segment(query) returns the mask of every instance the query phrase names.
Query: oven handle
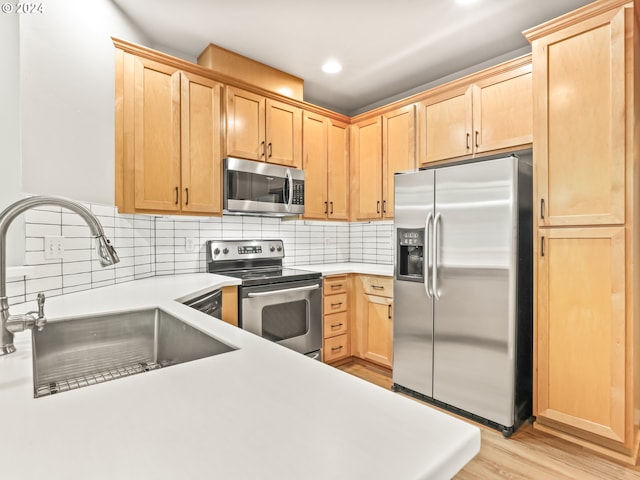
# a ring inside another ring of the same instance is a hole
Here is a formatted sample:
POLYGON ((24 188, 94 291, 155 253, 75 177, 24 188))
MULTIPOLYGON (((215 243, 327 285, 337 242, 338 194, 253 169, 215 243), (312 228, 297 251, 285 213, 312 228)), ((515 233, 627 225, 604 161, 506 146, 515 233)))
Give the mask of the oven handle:
POLYGON ((316 285, 297 287, 286 289, 270 291, 263 292, 249 293, 246 295, 250 298, 257 297, 261 297, 286 293, 294 292, 309 291, 319 289, 321 285, 316 285))

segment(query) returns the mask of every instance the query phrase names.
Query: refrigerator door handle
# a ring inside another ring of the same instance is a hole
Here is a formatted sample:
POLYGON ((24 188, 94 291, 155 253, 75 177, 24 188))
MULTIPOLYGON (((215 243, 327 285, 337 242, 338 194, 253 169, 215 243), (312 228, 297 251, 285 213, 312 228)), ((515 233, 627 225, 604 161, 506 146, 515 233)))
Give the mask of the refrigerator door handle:
POLYGON ((431 243, 433 226, 433 212, 429 212, 425 224, 425 240, 426 252, 424 252, 423 263, 423 279, 426 295, 430 300, 433 296, 431 288, 431 280, 430 276, 432 247, 431 243))
POLYGON ((435 299, 440 299, 440 296, 438 292, 438 276, 437 269, 439 245, 439 229, 438 227, 440 223, 441 219, 441 213, 438 212, 435 216, 433 223, 433 245, 432 280, 432 292, 435 299))

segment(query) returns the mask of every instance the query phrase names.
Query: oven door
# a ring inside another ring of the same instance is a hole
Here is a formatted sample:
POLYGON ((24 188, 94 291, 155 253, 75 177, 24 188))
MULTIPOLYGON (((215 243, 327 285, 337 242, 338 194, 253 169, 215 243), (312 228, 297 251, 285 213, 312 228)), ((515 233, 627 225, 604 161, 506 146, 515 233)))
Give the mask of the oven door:
POLYGON ((241 327, 246 330, 299 352, 305 354, 320 350, 322 343, 322 288, 321 279, 316 279, 247 287, 240 287, 241 307, 241 327))

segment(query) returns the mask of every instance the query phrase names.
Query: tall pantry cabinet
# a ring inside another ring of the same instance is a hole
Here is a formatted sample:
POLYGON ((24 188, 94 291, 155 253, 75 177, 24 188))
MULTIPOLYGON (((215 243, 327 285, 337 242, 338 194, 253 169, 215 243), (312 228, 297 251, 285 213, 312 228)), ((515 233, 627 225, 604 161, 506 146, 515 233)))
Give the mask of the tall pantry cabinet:
POLYGON ((638 16, 634 16, 633 3, 617 0, 601 0, 525 32, 533 51, 534 130, 534 197, 537 239, 535 243, 534 410, 536 428, 552 433, 625 461, 635 463, 637 454, 639 403, 639 344, 640 322, 638 290, 640 286, 639 185, 640 138, 638 126, 640 90, 638 16))

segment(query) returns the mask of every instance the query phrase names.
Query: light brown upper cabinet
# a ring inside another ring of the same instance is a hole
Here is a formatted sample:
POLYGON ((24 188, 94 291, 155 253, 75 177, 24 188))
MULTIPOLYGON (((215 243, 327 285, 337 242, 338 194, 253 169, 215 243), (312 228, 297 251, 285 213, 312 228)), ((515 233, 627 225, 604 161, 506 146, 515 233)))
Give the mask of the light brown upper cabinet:
POLYGON ((304 112, 303 117, 303 162, 302 167, 305 172, 305 209, 304 218, 312 219, 348 220, 349 177, 348 124, 336 121, 314 113, 304 112))
POLYGON ((226 138, 226 156, 237 157, 300 168, 302 164, 302 112, 300 108, 235 87, 226 86, 226 117, 227 121, 226 138))
POLYGON ((214 81, 150 59, 138 57, 116 49, 116 203, 120 212, 134 213, 138 212, 208 214, 221 214, 221 91, 222 85, 214 81))
POLYGON ((379 219, 393 219, 394 173, 415 168, 415 105, 409 105, 399 109, 352 124, 352 168, 351 172, 352 186, 352 218, 356 220, 379 219))
POLYGON ((456 82, 437 88, 419 104, 420 139, 420 165, 493 151, 529 146, 532 142, 532 91, 531 64, 526 60, 521 59, 515 62, 487 70, 463 81, 456 82))
POLYGON ((535 154, 539 221, 540 226, 571 225, 622 224, 625 220, 625 166, 627 125, 624 120, 627 108, 632 109, 632 105, 626 102, 629 87, 625 65, 625 18, 622 10, 592 20, 582 26, 556 32, 534 42, 536 104, 539 109, 536 119, 535 154))
POLYGON ((640 406, 638 375, 638 260, 640 253, 638 229, 638 192, 640 177, 637 154, 640 150, 638 123, 640 84, 635 76, 640 70, 640 38, 632 4, 617 0, 601 0, 524 33, 532 43, 534 103, 534 219, 536 232, 534 272, 536 296, 534 300, 534 427, 628 462, 636 463, 639 430, 637 416, 640 406))
POLYGON ((382 163, 382 120, 380 115, 372 118, 352 124, 351 129, 351 164, 352 220, 377 219, 382 217, 382 176, 383 172, 382 163))
POLYGON ((415 168, 416 164, 415 146, 416 142, 415 123, 415 105, 410 105, 382 115, 383 153, 383 192, 382 209, 384 218, 394 218, 394 173, 409 170, 415 168))

